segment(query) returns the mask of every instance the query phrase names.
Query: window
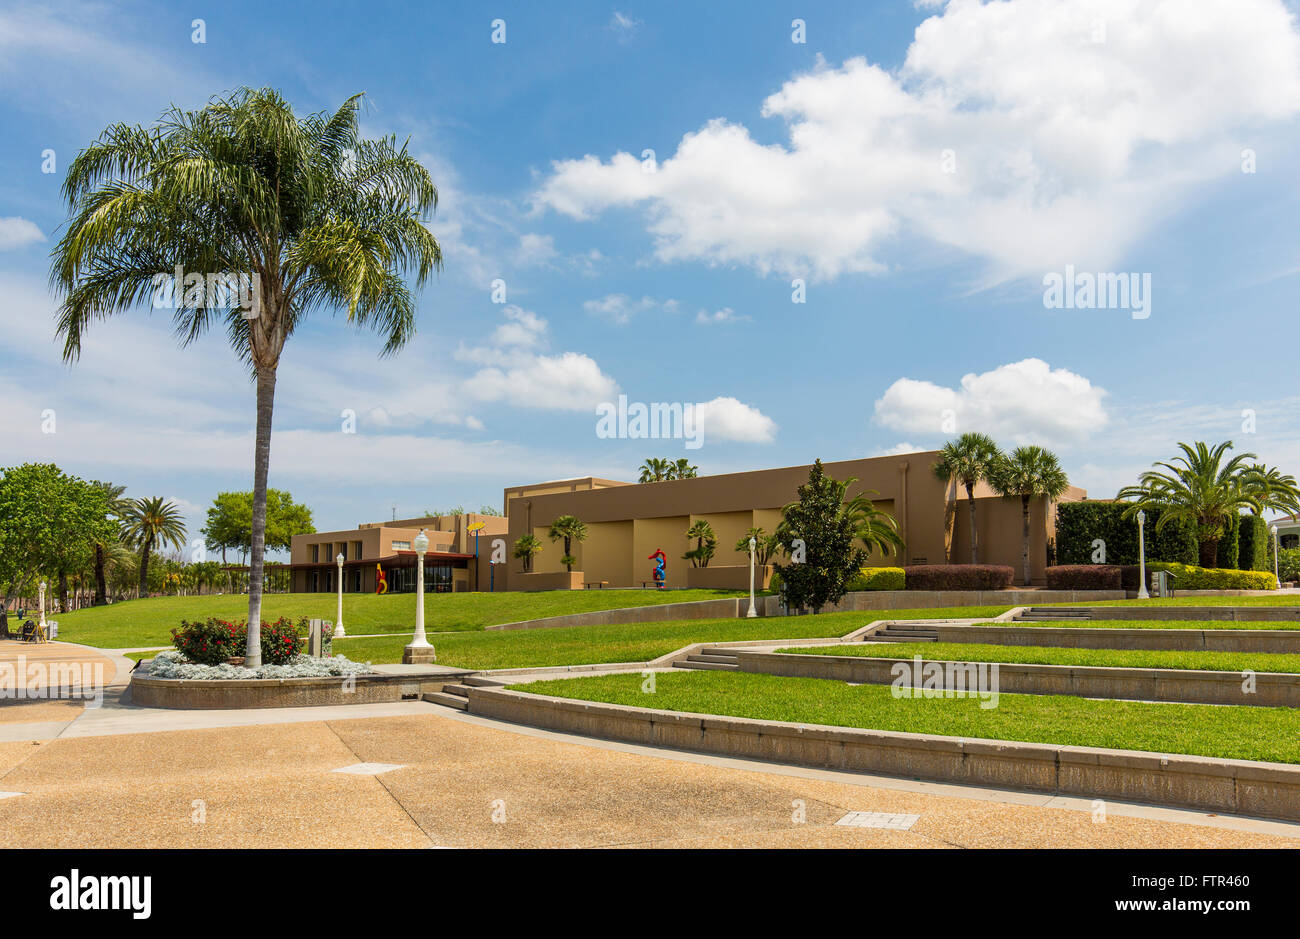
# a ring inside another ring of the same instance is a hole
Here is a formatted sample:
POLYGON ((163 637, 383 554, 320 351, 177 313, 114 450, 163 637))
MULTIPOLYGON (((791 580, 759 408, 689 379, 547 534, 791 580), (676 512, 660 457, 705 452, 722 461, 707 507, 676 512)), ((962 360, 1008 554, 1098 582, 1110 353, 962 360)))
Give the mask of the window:
POLYGON ((353 592, 360 592, 362 588, 361 584, 362 580, 362 571, 358 568, 353 571, 353 592))
POLYGON ((319 563, 319 544, 313 544, 308 547, 310 547, 310 559, 312 563, 319 563))
POLYGON ((393 541, 391 544, 393 550, 411 550, 411 541, 393 541))
POLYGON ((362 541, 354 541, 352 544, 352 550, 351 555, 354 560, 360 560, 362 557, 362 541))

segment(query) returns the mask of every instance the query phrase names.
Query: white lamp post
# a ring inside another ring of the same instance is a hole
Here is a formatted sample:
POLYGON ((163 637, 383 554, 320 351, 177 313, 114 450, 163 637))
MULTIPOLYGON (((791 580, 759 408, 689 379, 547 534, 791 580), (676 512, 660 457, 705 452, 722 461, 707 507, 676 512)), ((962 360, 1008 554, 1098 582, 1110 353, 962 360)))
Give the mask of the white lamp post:
POLYGON ((1275 582, 1278 590, 1281 588, 1280 579, 1278 575, 1278 557, 1279 553, 1278 534, 1278 528, 1275 523, 1270 529, 1274 542, 1274 564, 1275 582))
POLYGON ((1145 511, 1139 510, 1137 514, 1139 533, 1139 586, 1138 599, 1150 599, 1147 587, 1147 578, 1145 564, 1144 535, 1145 511))
POLYGON ((346 635, 343 622, 343 567, 345 559, 344 555, 341 551, 336 557, 338 573, 337 594, 337 607, 336 624, 333 634, 333 638, 344 638, 346 635))
POLYGON ((409 664, 422 664, 434 661, 433 647, 427 642, 425 627, 424 596, 424 557, 429 545, 429 540, 423 528, 412 542, 417 556, 417 603, 414 639, 404 650, 403 661, 409 664))
POLYGON ((756 539, 752 537, 748 541, 749 547, 749 564, 750 586, 749 608, 746 617, 757 617, 755 605, 755 563, 756 539))
POLYGON ((39 584, 39 623, 41 628, 44 629, 46 625, 45 604, 45 599, 47 587, 47 582, 43 580, 39 584))

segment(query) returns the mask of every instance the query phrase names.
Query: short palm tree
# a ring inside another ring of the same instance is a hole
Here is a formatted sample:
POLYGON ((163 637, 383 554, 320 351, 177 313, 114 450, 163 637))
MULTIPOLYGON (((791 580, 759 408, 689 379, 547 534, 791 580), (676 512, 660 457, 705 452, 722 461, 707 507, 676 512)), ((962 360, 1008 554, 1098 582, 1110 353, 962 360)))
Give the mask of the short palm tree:
POLYGON ((531 573, 533 557, 543 550, 543 544, 537 537, 531 534, 526 534, 516 540, 513 547, 513 556, 521 560, 522 573, 531 573))
POLYGON ((128 544, 140 551, 139 578, 139 596, 146 596, 148 592, 148 567, 150 556, 154 549, 170 545, 178 549, 184 546, 186 530, 181 511, 175 504, 160 497, 132 500, 125 510, 124 525, 124 537, 128 544))
POLYGON ((552 542, 563 539, 564 555, 560 562, 566 566, 566 571, 571 573, 573 564, 577 562, 572 553, 572 545, 573 541, 582 542, 587 538, 587 526, 575 516, 571 515, 558 516, 551 524, 547 535, 552 542))
MULTIPOLYGON (((877 550, 887 556, 893 553, 902 553, 904 542, 899 531, 896 517, 876 507, 869 495, 878 494, 875 490, 866 490, 845 502, 843 510, 852 525, 856 539, 861 541, 869 554, 877 550)), ((850 478, 842 483, 845 492, 856 479, 850 478)))
POLYGON ((706 568, 716 551, 717 539, 710 523, 706 520, 701 519, 693 523, 685 533, 687 538, 695 540, 696 544, 695 548, 689 550, 683 555, 683 559, 690 560, 693 567, 706 568))
POLYGON ((1245 487, 1255 501, 1252 511, 1257 516, 1266 511, 1276 511, 1291 514, 1300 513, 1300 489, 1294 476, 1282 473, 1280 469, 1259 464, 1254 464, 1243 470, 1245 487))
POLYGON ((285 342, 313 311, 344 311, 350 326, 376 331, 384 340, 383 355, 397 352, 415 333, 416 303, 403 278, 412 272, 419 284, 442 265, 439 243, 422 222, 436 206, 437 191, 426 169, 392 137, 372 140, 359 137, 357 116, 362 96, 351 97, 334 113, 298 117, 277 91, 241 89, 194 112, 173 108, 151 127, 114 124, 73 160, 62 190, 73 214, 53 254, 51 281, 64 298, 57 317, 65 361, 79 357, 84 332, 92 322, 138 307, 158 289, 159 278, 178 268, 188 274, 249 277, 250 290, 215 303, 202 291, 175 288, 173 327, 183 346, 219 325, 256 382, 256 422, 246 665, 255 667, 261 663, 260 628, 271 426, 277 369, 285 342))
POLYGON ((648 458, 640 468, 639 483, 646 483, 664 481, 670 478, 670 463, 666 459, 658 458, 648 458))
POLYGON ((1012 498, 1019 497, 1022 505, 1022 548, 1023 582, 1027 587, 1030 583, 1030 506, 1033 499, 1044 498, 1050 501, 1057 499, 1068 490, 1069 482, 1055 455, 1042 447, 1030 445, 1016 448, 1009 456, 1004 456, 995 463, 988 477, 989 484, 1000 496, 1012 498))
POLYGON ((774 534, 768 535, 763 527, 750 527, 736 543, 734 550, 738 553, 747 556, 749 551, 749 542, 752 538, 755 542, 755 564, 759 567, 766 566, 772 557, 780 547, 779 538, 774 534))
POLYGON ((969 515, 970 564, 978 564, 977 555, 976 510, 974 488, 981 481, 987 481, 991 470, 1002 454, 992 438, 982 433, 968 432, 961 435, 954 441, 946 442, 940 452, 940 458, 932 466, 933 473, 945 483, 962 485, 966 491, 969 515))
POLYGON ((1230 525, 1230 517, 1245 509, 1257 514, 1261 507, 1256 492, 1252 490, 1248 461, 1256 458, 1255 453, 1242 453, 1225 461, 1225 454, 1234 447, 1230 440, 1211 447, 1202 441, 1191 445, 1179 442, 1183 454, 1168 462, 1157 462, 1139 477, 1139 484, 1119 490, 1118 499, 1133 500, 1126 514, 1131 516, 1141 509, 1158 509, 1157 530, 1176 520, 1193 525, 1197 539, 1200 566, 1213 568, 1216 564, 1218 543, 1230 525))

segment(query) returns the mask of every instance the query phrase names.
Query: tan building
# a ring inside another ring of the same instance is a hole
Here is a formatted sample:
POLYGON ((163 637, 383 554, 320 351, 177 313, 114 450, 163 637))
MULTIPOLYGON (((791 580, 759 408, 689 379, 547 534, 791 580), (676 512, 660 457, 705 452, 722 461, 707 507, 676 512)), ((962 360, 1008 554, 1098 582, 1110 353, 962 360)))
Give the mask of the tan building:
POLYGON ((425 587, 428 592, 455 592, 474 590, 505 589, 504 584, 494 581, 493 575, 504 569, 502 565, 495 570, 487 563, 491 536, 504 537, 507 523, 503 517, 468 513, 460 515, 416 518, 365 524, 351 530, 296 535, 292 538, 290 555, 291 587, 292 592, 335 592, 339 567, 338 559, 341 554, 343 592, 375 593, 379 570, 383 570, 389 592, 411 592, 416 584, 416 554, 411 545, 422 528, 430 542, 425 557, 425 587))
MULTIPOLYGON (((587 478, 508 488, 504 493, 509 545, 530 532, 546 546, 534 559, 532 573, 523 573, 520 560, 508 557, 508 589, 551 589, 600 584, 615 587, 653 585, 651 554, 661 548, 667 556, 667 587, 745 587, 748 583, 748 555, 733 548, 751 526, 774 534, 783 506, 797 498, 797 487, 808 479, 809 465, 644 484, 587 478), (585 542, 573 545, 574 573, 567 575, 561 562, 563 544, 550 542, 547 529, 555 517, 576 515, 589 529, 585 542), (693 568, 681 556, 691 547, 685 531, 699 519, 709 521, 718 539, 717 551, 708 568, 693 568)), ((827 473, 838 479, 857 477, 849 496, 869 489, 877 506, 895 516, 906 544, 902 557, 872 557, 872 565, 965 563, 969 561, 969 517, 966 496, 937 479, 930 468, 939 456, 937 450, 823 464, 827 473)), ((1022 514, 1020 500, 999 498, 983 484, 975 490, 978 562, 1011 565, 1021 580, 1022 514)), ((1055 528, 1055 509, 1040 498, 1031 505, 1030 557, 1032 582, 1044 583, 1047 543, 1055 528)), ((1086 491, 1071 486, 1062 501, 1086 499, 1086 491)))

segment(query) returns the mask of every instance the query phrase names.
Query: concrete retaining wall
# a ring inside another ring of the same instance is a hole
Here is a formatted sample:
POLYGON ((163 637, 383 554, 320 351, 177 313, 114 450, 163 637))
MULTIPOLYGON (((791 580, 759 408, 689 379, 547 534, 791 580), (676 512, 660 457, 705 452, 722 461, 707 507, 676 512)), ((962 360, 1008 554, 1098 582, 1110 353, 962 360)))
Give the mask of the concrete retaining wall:
MULTIPOLYGON (((1209 704, 1285 707, 1300 707, 1300 674, 1256 672, 1254 692, 1245 693, 1243 675, 1237 672, 1007 663, 998 663, 997 692, 1209 704)), ((898 663, 914 664, 912 658, 884 658, 735 651, 741 671, 789 677, 804 677, 873 684, 892 684, 896 678, 892 668, 898 663)), ((945 666, 950 662, 923 657, 923 663, 934 661, 945 666)), ((913 684, 919 684, 922 676, 913 670, 913 684)), ((975 689, 972 675, 968 687, 975 689)))
POLYGON ((459 677, 473 673, 466 670, 432 677, 395 675, 358 676, 349 687, 343 677, 198 681, 194 680, 162 679, 133 675, 129 687, 130 703, 135 706, 175 709, 241 709, 363 704, 394 702, 441 690, 444 684, 456 683, 459 677))
POLYGON ((1300 630, 1176 629, 1130 629, 1097 627, 989 626, 977 624, 928 624, 924 626, 935 631, 940 642, 1102 649, 1190 650, 1265 653, 1300 653, 1300 630))
POLYGON ((715 716, 586 702, 491 688, 471 688, 468 712, 489 718, 626 742, 800 765, 957 783, 1151 803, 1218 812, 1300 821, 1300 767, 1284 764, 992 740, 983 740, 715 716))
POLYGON ((1097 620, 1150 620, 1211 621, 1245 621, 1300 622, 1300 608, 1252 606, 1191 607, 1143 606, 1125 607, 1090 607, 1090 615, 1097 620))

